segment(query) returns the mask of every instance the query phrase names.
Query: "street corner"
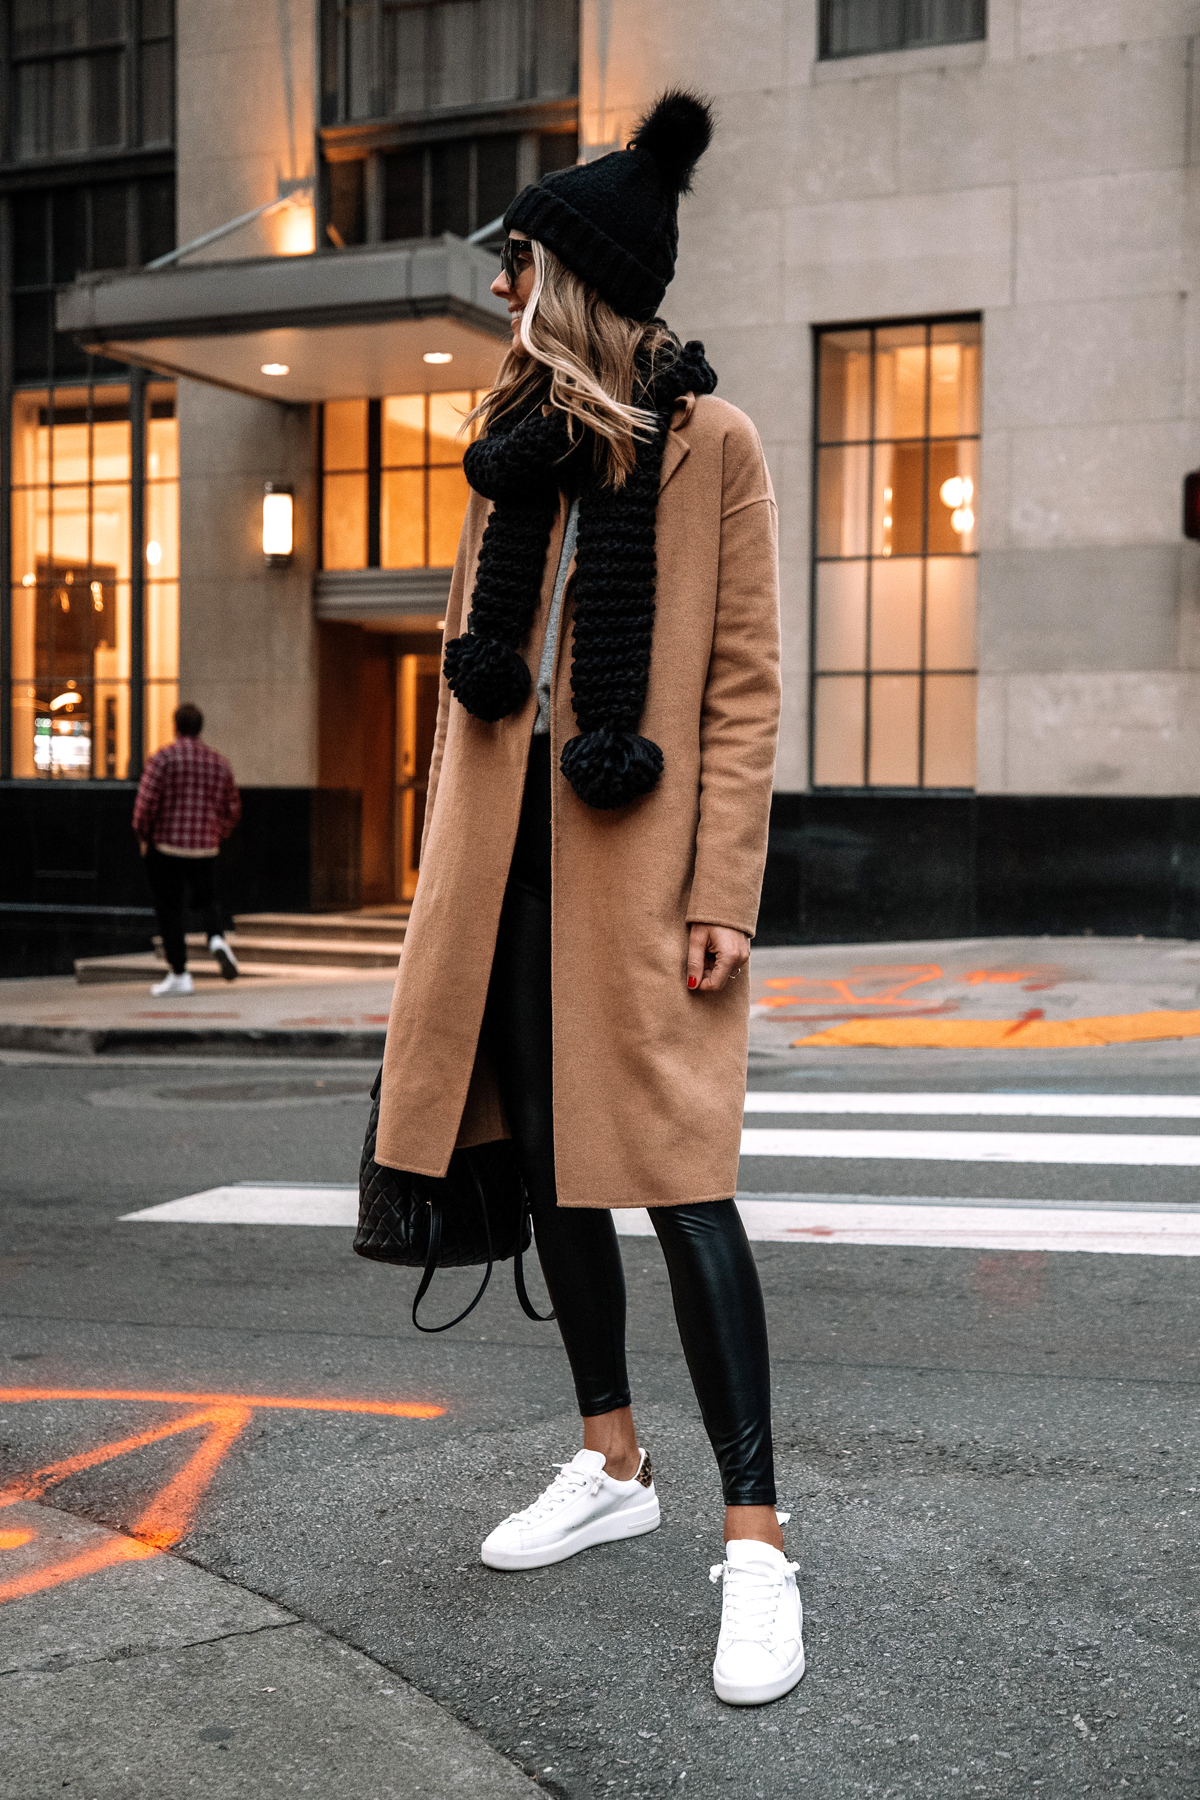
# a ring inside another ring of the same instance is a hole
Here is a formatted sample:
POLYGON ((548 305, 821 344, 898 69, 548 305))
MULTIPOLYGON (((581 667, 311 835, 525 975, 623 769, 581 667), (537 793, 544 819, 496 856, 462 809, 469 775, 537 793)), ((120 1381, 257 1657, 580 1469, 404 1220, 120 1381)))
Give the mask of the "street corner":
POLYGON ((1001 939, 840 948, 763 949, 752 956, 751 1048, 760 1055, 826 1049, 1065 1050, 1168 1041, 1200 1041, 1200 955, 1182 942, 1121 939, 1001 939))

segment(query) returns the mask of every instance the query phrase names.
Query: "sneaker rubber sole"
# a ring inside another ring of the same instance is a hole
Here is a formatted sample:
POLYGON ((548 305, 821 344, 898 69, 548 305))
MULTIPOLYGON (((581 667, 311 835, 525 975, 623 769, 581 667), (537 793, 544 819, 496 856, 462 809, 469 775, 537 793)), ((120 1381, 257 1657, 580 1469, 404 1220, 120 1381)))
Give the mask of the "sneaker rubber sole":
POLYGON ((222 946, 212 952, 219 966, 222 977, 228 982, 237 979, 239 972, 238 964, 228 949, 222 946))
POLYGON ((751 1686, 724 1683, 714 1669, 714 1687, 717 1697, 725 1703, 734 1706, 753 1706, 766 1704, 781 1698, 799 1683, 805 1672, 805 1656, 802 1648, 799 1656, 788 1668, 771 1681, 751 1686))
POLYGON ((659 1527, 661 1516, 657 1495, 650 1495, 636 1504, 597 1518, 571 1532, 554 1544, 522 1551, 489 1550, 486 1545, 481 1550, 481 1559, 487 1566, 504 1571, 524 1570, 546 1566, 565 1560, 583 1550, 601 1543, 619 1541, 648 1533, 659 1527))

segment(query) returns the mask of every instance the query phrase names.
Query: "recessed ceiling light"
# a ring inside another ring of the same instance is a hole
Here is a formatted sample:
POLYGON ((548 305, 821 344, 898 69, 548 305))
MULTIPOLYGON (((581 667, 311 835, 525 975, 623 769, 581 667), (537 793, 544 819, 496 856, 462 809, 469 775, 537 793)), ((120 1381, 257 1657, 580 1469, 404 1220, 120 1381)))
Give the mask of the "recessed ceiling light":
POLYGON ((428 352, 423 355, 423 360, 426 364, 441 365, 448 364, 453 360, 452 353, 446 352, 428 352))
POLYGON ((275 377, 286 376, 289 372, 289 365, 277 362, 261 364, 261 374, 275 377))

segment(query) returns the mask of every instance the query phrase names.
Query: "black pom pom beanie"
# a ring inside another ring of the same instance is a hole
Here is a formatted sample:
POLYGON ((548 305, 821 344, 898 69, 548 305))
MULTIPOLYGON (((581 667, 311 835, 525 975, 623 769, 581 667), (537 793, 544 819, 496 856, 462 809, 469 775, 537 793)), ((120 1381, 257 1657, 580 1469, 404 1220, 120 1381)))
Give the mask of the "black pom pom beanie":
POLYGON ((674 272, 678 243, 677 211, 680 197, 689 191, 694 166, 709 144, 714 121, 708 101, 678 89, 662 96, 639 125, 627 149, 545 176, 540 183, 526 187, 511 204, 504 218, 505 231, 517 230, 543 243, 620 314, 643 322, 655 317, 674 272))

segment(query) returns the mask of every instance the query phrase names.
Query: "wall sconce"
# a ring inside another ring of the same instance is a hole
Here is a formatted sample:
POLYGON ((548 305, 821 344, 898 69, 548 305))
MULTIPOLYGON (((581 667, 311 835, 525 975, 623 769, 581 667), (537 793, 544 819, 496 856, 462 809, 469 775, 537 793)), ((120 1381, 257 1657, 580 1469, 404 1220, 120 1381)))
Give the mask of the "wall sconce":
POLYGON ((290 486, 268 482, 264 486, 262 509, 262 545, 265 562, 268 566, 285 567, 291 564, 293 549, 293 493, 290 486))

